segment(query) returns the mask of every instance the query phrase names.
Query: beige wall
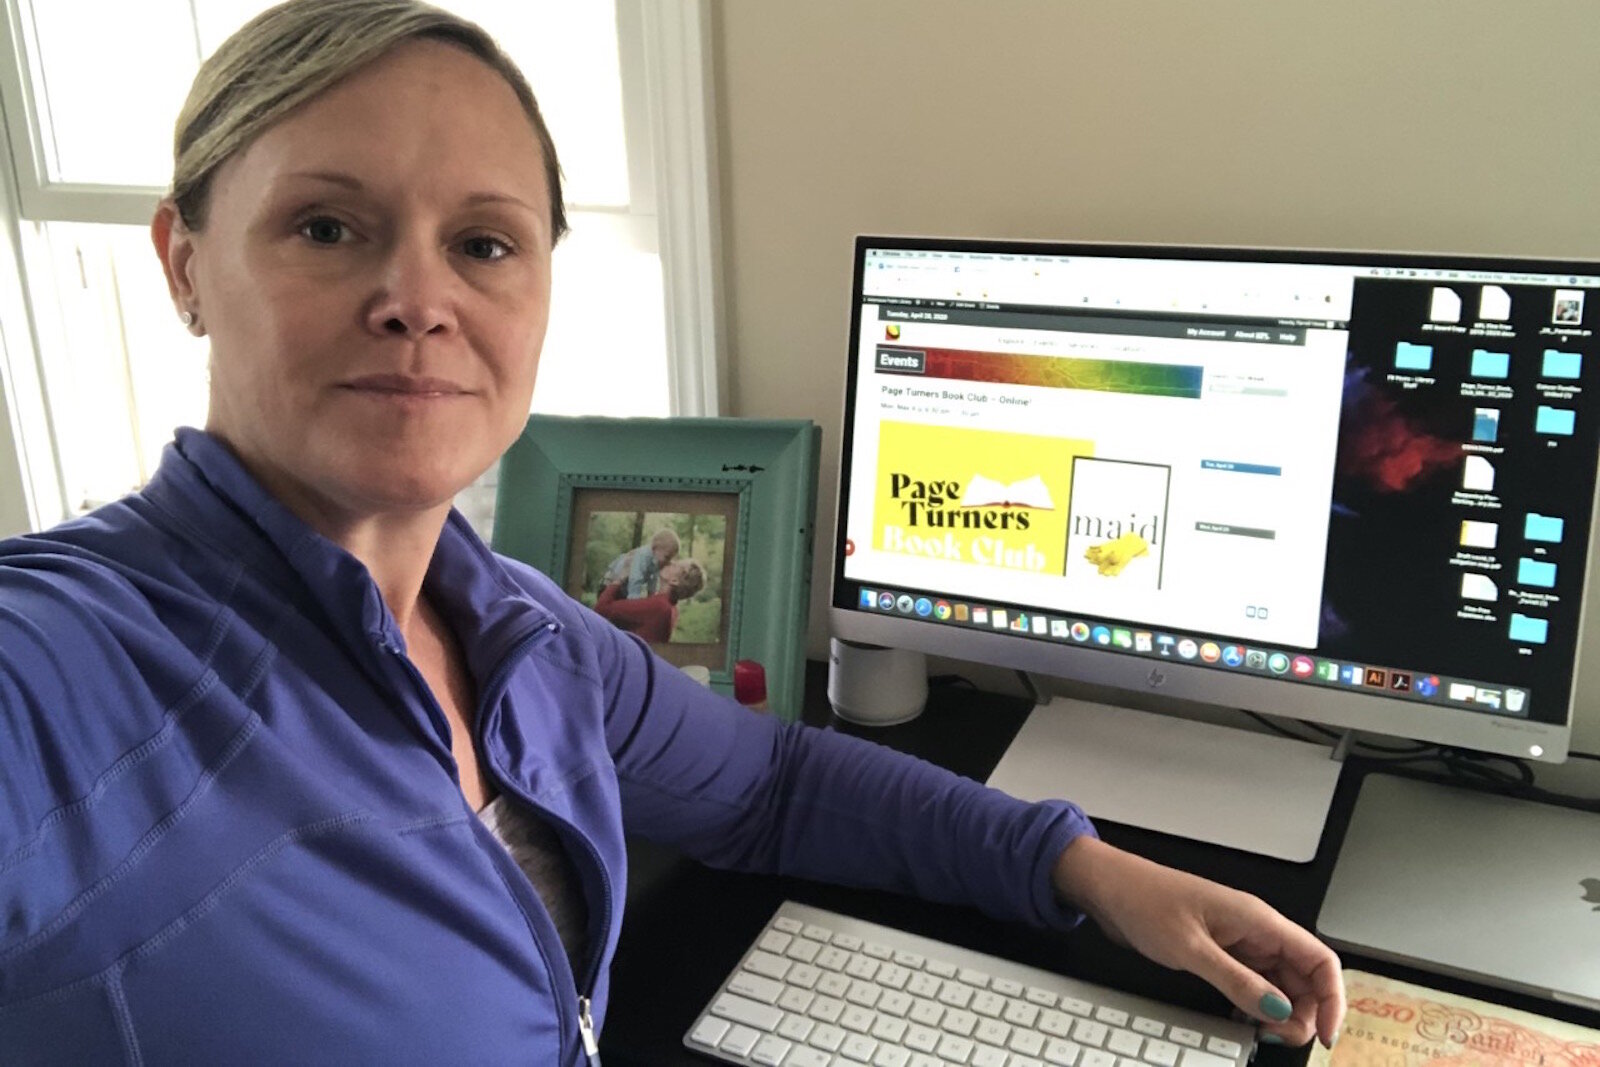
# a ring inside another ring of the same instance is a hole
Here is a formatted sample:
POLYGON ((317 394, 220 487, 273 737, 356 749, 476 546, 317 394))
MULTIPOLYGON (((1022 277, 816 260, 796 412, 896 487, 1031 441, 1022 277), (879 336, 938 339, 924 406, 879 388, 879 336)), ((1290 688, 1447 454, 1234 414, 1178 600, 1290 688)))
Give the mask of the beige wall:
MULTIPOLYGON (((815 418, 825 434, 819 518, 826 530, 834 513, 852 235, 868 232, 1600 256, 1600 10, 1592 0, 1211 0, 724 0, 715 5, 716 90, 733 415, 815 418)), ((1587 651, 1579 748, 1600 751, 1600 628, 1587 651)), ((828 552, 820 543, 810 627, 813 655, 824 649, 828 552)))

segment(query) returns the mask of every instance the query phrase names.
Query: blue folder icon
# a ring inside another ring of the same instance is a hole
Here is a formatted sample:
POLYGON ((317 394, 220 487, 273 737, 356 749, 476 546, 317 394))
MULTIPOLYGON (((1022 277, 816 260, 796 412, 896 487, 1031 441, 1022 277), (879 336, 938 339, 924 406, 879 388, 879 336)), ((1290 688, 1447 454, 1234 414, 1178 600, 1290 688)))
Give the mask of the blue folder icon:
POLYGON ((1509 636, 1514 641, 1532 644, 1543 644, 1547 641, 1548 620, 1521 615, 1520 613, 1511 613, 1509 636))
POLYGON ((1582 353, 1571 353, 1547 348, 1543 354, 1542 378, 1577 379, 1581 377, 1582 353))
POLYGON ((1401 341, 1396 344, 1395 363, 1396 370, 1426 371, 1430 369, 1433 350, 1431 346, 1401 341))
POLYGON ((1509 367, 1509 353, 1488 351, 1483 349, 1473 349, 1470 370, 1471 377, 1504 379, 1508 377, 1509 367))
POLYGON ((1562 542, 1564 522, 1562 518, 1545 516, 1535 513, 1528 513, 1525 518, 1524 536, 1526 540, 1554 543, 1562 542))
POLYGON ((1555 408, 1540 405, 1536 410, 1536 432, 1541 434, 1562 435, 1573 435, 1575 420, 1575 410, 1555 408))
POLYGON ((1554 563, 1527 558, 1521 558, 1518 565, 1517 580, 1520 585, 1553 588, 1555 583, 1557 568, 1554 563))

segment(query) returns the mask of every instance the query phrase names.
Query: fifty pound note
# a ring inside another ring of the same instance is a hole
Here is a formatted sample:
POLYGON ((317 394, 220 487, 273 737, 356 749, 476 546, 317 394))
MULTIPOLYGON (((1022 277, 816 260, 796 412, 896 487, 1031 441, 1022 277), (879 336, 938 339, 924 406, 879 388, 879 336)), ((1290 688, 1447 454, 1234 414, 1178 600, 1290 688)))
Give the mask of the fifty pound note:
POLYGON ((1344 972, 1348 1009, 1345 1025, 1333 1052, 1315 1045, 1307 1067, 1420 1067, 1427 1064, 1455 1067, 1600 1067, 1600 1031, 1357 971, 1344 972))

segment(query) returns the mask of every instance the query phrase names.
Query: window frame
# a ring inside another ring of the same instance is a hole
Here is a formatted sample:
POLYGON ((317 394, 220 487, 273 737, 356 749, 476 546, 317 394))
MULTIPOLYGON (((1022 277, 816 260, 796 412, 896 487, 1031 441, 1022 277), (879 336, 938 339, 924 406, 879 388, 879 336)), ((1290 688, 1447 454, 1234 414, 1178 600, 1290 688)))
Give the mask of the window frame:
MULTIPOLYGON (((659 254, 662 271, 670 413, 687 416, 720 414, 727 381, 721 317, 709 0, 615 0, 630 197, 627 206, 568 204, 569 214, 613 231, 624 247, 659 254)), ((28 5, 41 0, 0 0, 0 150, 8 150, 0 171, 0 536, 51 525, 70 513, 56 435, 44 389, 43 353, 31 308, 22 229, 25 223, 58 221, 147 225, 163 189, 52 181, 48 168, 48 126, 40 121, 37 89, 27 59, 29 44, 28 5)))

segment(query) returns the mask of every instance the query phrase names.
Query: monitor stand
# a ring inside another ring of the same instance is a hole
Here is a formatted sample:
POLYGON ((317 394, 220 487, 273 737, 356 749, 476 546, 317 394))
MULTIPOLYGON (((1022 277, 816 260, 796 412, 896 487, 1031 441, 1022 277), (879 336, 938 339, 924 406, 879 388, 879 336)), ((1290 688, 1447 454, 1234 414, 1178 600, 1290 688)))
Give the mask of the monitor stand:
POLYGON ((1309 862, 1315 856, 1342 765, 1333 755, 1333 747, 1105 704, 1059 697, 1036 706, 987 781, 989 785, 1025 800, 1070 798, 1092 816, 1295 862, 1309 862))

